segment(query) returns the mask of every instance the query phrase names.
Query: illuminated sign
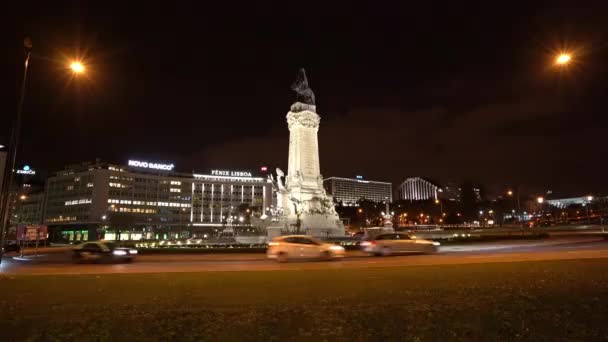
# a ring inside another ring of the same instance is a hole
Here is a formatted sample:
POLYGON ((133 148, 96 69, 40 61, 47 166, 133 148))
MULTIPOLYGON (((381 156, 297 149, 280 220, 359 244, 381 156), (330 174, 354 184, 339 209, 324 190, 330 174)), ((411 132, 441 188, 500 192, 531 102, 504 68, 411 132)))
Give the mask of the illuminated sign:
POLYGON ((263 172, 267 172, 268 168, 265 166, 263 166, 259 169, 263 172))
POLYGON ((16 171, 17 174, 34 175, 36 174, 35 170, 32 170, 29 165, 24 165, 23 168, 16 171))
POLYGON ((362 180, 363 178, 363 176, 359 175, 358 176, 357 174, 356 179, 362 180))
POLYGON ((219 176, 240 177, 252 177, 252 173, 251 172, 243 171, 237 171, 217 170, 211 170, 211 175, 219 176))
POLYGON ((172 171, 174 167, 174 164, 169 164, 153 163, 144 161, 130 160, 128 162, 128 166, 138 167, 143 168, 154 169, 159 170, 172 171))

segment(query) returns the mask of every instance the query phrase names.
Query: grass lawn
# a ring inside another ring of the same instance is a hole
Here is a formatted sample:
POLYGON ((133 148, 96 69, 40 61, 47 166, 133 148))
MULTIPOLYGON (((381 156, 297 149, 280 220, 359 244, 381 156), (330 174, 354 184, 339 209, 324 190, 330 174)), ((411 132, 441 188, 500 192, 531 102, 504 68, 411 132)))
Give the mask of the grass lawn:
POLYGON ((607 340, 608 334, 608 259, 463 265, 266 272, 220 272, 124 275, 2 276, 0 280, 0 341, 26 340, 55 341, 78 340, 180 341, 221 340, 247 341, 292 340, 384 340, 442 341, 449 340, 468 340, 475 341, 516 340, 542 341, 549 340, 607 340))

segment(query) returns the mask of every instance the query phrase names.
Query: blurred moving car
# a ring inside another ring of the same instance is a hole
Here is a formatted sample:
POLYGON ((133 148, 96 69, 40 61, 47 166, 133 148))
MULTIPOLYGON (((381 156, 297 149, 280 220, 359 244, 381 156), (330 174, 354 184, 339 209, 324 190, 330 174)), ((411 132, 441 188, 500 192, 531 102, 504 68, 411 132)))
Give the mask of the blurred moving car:
POLYGON ((73 249, 73 259, 78 262, 131 262, 139 252, 134 248, 118 247, 114 242, 95 241, 82 243, 73 249))
POLYGON ((323 242, 313 237, 304 235, 289 235, 274 238, 268 245, 267 258, 276 260, 279 262, 286 262, 290 259, 313 259, 330 260, 336 258, 340 258, 344 256, 344 248, 337 245, 323 242))
POLYGON ((10 252, 19 253, 21 250, 21 246, 15 241, 8 241, 5 245, 3 250, 5 254, 6 253, 12 253, 10 252))
POLYGON ((363 251, 377 256, 384 255, 384 256, 399 253, 436 253, 440 244, 439 242, 429 241, 431 240, 417 239, 409 234, 399 233, 394 233, 390 234, 382 234, 377 236, 371 240, 361 242, 361 247, 363 251))

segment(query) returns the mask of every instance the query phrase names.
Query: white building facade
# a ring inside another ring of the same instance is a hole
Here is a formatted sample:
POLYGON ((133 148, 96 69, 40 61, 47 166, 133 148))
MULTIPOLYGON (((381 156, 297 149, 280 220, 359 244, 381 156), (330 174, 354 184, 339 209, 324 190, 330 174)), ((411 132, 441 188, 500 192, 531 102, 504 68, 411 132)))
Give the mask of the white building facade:
POLYGON ((192 237, 224 227, 244 206, 251 212, 266 213, 266 208, 273 205, 272 183, 262 177, 254 177, 251 172, 243 171, 212 170, 207 174, 180 173, 173 171, 173 164, 165 164, 141 162, 135 163, 130 162, 125 166, 96 162, 68 167, 47 180, 44 223, 48 225, 55 240, 82 241, 104 238, 110 240, 126 240, 184 238, 192 237))
POLYGON ((440 187, 425 179, 420 177, 412 177, 407 179, 399 185, 398 192, 398 198, 401 200, 419 201, 424 200, 434 200, 438 198, 438 194, 440 187))
POLYGON ((350 178, 334 177, 329 177, 324 180, 324 185, 329 194, 331 194, 334 199, 346 206, 355 206, 363 199, 376 202, 392 202, 393 198, 392 191, 392 183, 376 181, 365 180, 360 177, 354 179, 350 178))

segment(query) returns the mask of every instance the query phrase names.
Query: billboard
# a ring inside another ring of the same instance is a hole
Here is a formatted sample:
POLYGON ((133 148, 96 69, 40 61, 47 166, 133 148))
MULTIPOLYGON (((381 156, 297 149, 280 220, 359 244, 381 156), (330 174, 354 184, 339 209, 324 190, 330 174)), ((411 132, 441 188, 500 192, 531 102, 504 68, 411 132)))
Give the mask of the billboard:
POLYGON ((19 225, 17 228, 17 239, 23 241, 28 241, 45 240, 47 239, 48 227, 45 225, 19 225))

